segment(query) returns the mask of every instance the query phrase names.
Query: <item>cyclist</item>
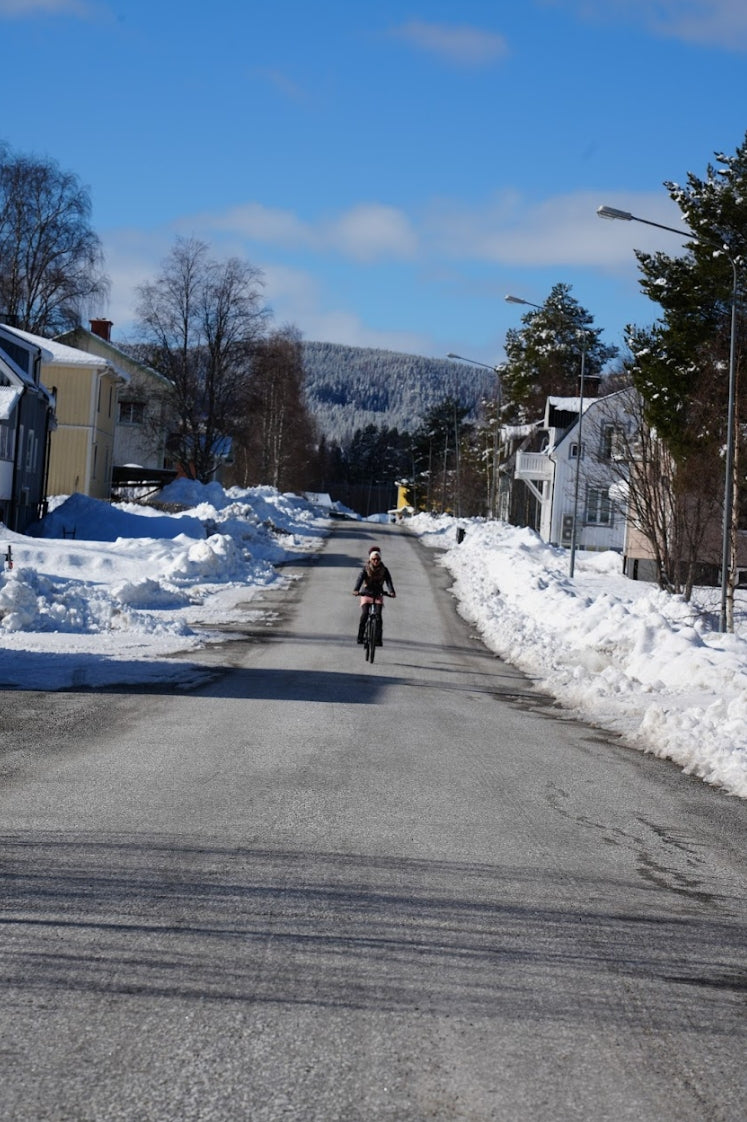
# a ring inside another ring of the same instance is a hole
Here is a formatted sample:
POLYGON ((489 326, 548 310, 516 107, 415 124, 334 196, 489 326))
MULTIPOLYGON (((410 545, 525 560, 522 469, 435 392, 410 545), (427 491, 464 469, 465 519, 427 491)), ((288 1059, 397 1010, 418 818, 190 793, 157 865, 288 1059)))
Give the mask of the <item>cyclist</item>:
MULTIPOLYGON (((379 547, 374 546, 369 550, 368 559, 359 574, 353 591, 353 595, 361 595, 362 599, 360 620, 358 630, 357 643, 362 644, 368 608, 371 601, 382 605, 385 585, 391 597, 396 595, 390 571, 383 563, 379 547)), ((377 645, 381 645, 382 628, 380 623, 379 630, 379 641, 377 645)))

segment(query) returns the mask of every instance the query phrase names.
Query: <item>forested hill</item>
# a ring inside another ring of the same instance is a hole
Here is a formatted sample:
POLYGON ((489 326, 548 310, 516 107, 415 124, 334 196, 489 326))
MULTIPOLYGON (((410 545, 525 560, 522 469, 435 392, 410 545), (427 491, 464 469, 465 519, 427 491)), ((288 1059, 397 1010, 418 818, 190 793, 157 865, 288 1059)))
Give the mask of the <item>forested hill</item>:
POLYGON ((461 402, 473 412, 483 398, 492 397, 495 389, 495 378, 489 370, 446 359, 436 359, 376 349, 361 348, 330 343, 304 342, 302 346, 305 375, 305 391, 310 410, 326 440, 346 443, 356 430, 370 424, 406 431, 414 431, 427 411, 445 398, 457 394, 461 402))

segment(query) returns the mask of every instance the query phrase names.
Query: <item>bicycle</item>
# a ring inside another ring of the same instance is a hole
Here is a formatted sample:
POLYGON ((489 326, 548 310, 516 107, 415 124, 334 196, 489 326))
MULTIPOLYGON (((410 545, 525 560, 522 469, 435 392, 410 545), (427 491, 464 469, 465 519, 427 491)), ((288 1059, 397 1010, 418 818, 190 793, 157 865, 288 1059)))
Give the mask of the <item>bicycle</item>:
POLYGON ((382 616, 383 596, 391 596, 390 592, 382 591, 382 596, 374 598, 363 596, 369 601, 367 615, 363 635, 363 643, 366 661, 374 663, 376 647, 381 645, 382 639, 382 616))

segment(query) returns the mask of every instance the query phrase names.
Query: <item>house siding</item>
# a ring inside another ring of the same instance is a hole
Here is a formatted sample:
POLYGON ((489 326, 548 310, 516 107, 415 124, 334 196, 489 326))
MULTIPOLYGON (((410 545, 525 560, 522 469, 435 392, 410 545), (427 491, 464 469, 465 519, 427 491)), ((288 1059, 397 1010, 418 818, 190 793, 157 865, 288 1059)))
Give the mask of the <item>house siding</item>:
POLYGON ((59 342, 98 357, 107 362, 128 382, 120 389, 118 401, 142 402, 144 409, 143 423, 120 422, 118 408, 115 417, 113 464, 119 466, 135 464, 145 468, 163 469, 166 465, 166 452, 167 438, 174 425, 169 419, 165 396, 171 385, 165 377, 122 351, 106 337, 81 327, 58 337, 59 342))
POLYGON ((54 370, 57 392, 57 414, 58 426, 50 439, 49 494, 58 495, 79 492, 95 498, 108 499, 110 495, 118 378, 106 369, 79 369, 56 364, 54 370))

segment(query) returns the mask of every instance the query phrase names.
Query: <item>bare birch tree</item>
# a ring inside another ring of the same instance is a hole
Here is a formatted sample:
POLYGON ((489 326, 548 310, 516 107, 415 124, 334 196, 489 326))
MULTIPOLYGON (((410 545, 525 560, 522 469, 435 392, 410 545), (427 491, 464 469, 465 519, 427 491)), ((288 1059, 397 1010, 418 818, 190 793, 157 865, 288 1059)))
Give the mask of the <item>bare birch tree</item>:
POLYGON ((245 410, 236 431, 234 473, 237 482, 244 486, 267 484, 281 490, 309 489, 309 472, 315 444, 313 423, 303 397, 304 378, 301 342, 296 329, 285 327, 258 343, 254 350, 251 388, 245 403, 245 410))
POLYGON ((53 335, 77 326, 87 312, 98 314, 100 308, 95 305, 107 297, 110 285, 103 271, 103 255, 100 240, 90 226, 91 202, 89 194, 73 173, 62 171, 55 161, 12 153, 0 144, 0 314, 9 323, 36 334, 53 335))
POLYGON ((269 314, 261 299, 262 281, 260 271, 235 257, 223 262, 210 259, 208 245, 196 239, 178 239, 156 280, 139 287, 137 313, 146 344, 146 361, 169 380, 170 388, 165 391, 166 405, 176 424, 171 440, 171 455, 187 473, 204 482, 212 478, 246 409, 251 390, 253 356, 269 314))

